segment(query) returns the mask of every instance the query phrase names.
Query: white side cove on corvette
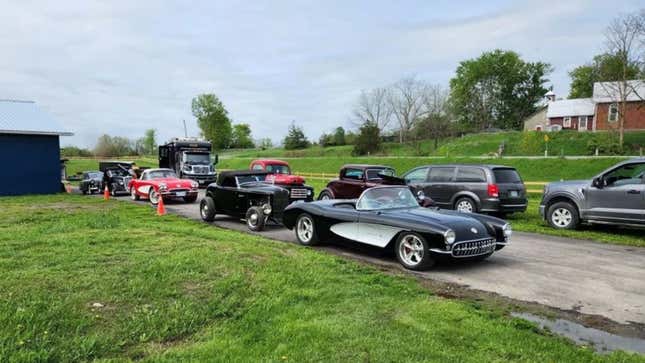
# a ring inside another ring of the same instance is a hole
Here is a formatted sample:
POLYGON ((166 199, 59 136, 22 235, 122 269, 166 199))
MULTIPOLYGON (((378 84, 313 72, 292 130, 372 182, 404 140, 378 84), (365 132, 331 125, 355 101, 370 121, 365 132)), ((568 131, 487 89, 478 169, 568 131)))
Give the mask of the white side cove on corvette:
POLYGON ((142 185, 137 188, 137 191, 142 194, 147 196, 150 190, 151 186, 149 185, 142 185))
POLYGON ((347 239, 383 248, 389 243, 396 234, 404 229, 376 224, 346 222, 333 225, 330 229, 334 234, 347 239))

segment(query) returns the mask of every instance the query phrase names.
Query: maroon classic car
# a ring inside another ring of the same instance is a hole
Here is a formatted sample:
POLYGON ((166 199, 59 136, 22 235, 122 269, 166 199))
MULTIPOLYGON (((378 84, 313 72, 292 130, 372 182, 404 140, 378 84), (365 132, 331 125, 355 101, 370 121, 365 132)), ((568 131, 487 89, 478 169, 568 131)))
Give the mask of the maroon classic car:
POLYGON ((405 185, 404 180, 396 177, 396 173, 394 169, 388 166, 378 165, 366 165, 348 164, 341 168, 338 179, 333 180, 328 183, 326 188, 322 190, 319 196, 318 200, 333 199, 354 199, 359 197, 363 191, 377 185, 405 185))

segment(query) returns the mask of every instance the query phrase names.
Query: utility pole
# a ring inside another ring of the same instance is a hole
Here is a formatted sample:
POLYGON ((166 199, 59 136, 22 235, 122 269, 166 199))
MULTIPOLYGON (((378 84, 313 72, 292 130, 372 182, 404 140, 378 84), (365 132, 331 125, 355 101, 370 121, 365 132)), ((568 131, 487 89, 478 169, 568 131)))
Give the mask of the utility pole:
POLYGON ((187 132, 187 128, 185 120, 181 120, 183 121, 183 125, 186 139, 188 137, 187 132))

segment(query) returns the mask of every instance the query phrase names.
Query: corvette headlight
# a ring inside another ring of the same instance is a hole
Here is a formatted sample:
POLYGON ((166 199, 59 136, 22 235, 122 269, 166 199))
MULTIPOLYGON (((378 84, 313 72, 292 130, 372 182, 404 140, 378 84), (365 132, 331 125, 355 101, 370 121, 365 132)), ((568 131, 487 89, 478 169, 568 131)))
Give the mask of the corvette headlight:
POLYGON ((271 205, 267 203, 262 206, 262 209, 265 215, 267 215, 271 214, 272 210, 271 205))
POLYGON ((503 232, 505 237, 507 238, 511 237, 512 233, 512 229, 510 224, 505 224, 503 227, 503 232))
POLYGON ((199 187, 199 183, 193 181, 191 184, 192 188, 197 188, 199 187))
POLYGON ((455 242, 456 238, 456 234, 455 233, 453 230, 449 230, 444 233, 444 235, 445 243, 449 245, 450 245, 455 242))
POLYGON ((160 191, 167 190, 167 185, 164 183, 160 183, 159 185, 159 189, 160 191))

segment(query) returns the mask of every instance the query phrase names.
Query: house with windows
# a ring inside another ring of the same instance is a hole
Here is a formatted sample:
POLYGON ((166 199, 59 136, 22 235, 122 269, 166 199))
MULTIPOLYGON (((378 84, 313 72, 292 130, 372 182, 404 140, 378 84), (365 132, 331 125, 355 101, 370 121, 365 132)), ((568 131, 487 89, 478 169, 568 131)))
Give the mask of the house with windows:
POLYGON ((629 81, 624 85, 618 82, 596 82, 594 85, 592 98, 595 104, 595 112, 596 120, 594 130, 609 130, 618 128, 618 122, 620 109, 621 95, 625 95, 626 103, 624 113, 624 128, 626 131, 641 130, 645 130, 645 82, 638 80, 629 81))
POLYGON ((618 82, 595 82, 592 98, 585 98, 557 100, 552 92, 546 94, 547 101, 546 106, 540 106, 537 112, 527 118, 524 122, 524 130, 549 131, 571 130, 582 131, 604 131, 617 129, 620 111, 620 103, 624 95, 627 101, 625 106, 624 117, 625 122, 624 127, 626 131, 645 130, 645 81, 633 80, 623 85, 618 82))
POLYGON ((574 99, 558 100, 549 102, 547 112, 547 130, 566 130, 593 131, 595 109, 595 105, 592 98, 581 98, 579 99, 574 99))

